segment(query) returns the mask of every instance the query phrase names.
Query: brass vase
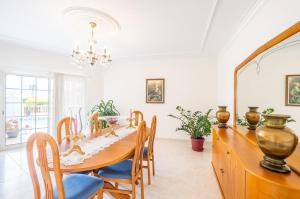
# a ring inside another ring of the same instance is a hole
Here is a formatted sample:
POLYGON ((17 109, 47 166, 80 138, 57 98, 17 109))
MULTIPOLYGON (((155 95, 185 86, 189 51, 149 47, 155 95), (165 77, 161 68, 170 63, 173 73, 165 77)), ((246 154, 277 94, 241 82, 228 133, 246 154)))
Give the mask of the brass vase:
POLYGON ((227 123, 230 117, 230 113, 226 110, 227 106, 218 106, 219 109, 216 113, 216 117, 219 123, 218 126, 220 128, 225 128, 229 127, 227 125, 227 123))
POLYGON ((293 131, 289 128, 285 127, 287 120, 290 116, 286 115, 272 114, 262 116, 266 119, 265 127, 258 129, 256 133, 257 142, 260 148, 265 155, 263 160, 260 163, 261 166, 268 169, 272 171, 283 173, 290 173, 290 168, 286 164, 285 159, 292 154, 296 147, 298 143, 298 138, 293 131))
POLYGON ((251 130, 256 130, 257 124, 259 123, 260 119, 260 113, 257 111, 258 107, 249 107, 248 106, 249 110, 250 111, 246 112, 245 116, 248 123, 249 124, 248 129, 251 130))

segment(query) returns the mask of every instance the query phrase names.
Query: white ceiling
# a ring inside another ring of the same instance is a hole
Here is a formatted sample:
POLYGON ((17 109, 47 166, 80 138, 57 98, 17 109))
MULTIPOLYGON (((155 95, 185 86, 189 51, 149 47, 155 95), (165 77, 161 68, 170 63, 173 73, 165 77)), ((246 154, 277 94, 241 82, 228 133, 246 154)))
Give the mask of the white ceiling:
POLYGON ((102 44, 108 47, 112 52, 114 57, 128 57, 161 55, 196 54, 204 57, 217 55, 231 38, 238 28, 243 18, 247 13, 255 4, 258 0, 108 0, 12 0, 6 1, 2 0, 0 4, 0 40, 7 40, 27 45, 38 48, 69 54, 74 44, 76 39, 87 39, 88 35, 84 36, 85 31, 80 34, 74 32, 70 32, 65 23, 62 16, 63 9, 73 6, 82 6, 97 9, 108 14, 117 20, 121 27, 121 31, 115 34, 107 35, 103 38, 98 38, 102 44))

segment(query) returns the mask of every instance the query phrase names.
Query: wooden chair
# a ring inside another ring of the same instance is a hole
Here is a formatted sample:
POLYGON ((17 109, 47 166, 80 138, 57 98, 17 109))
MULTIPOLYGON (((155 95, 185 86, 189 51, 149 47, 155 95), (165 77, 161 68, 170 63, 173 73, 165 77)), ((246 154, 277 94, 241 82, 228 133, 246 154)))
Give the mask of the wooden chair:
POLYGON ((150 160, 152 163, 152 171, 153 177, 155 174, 154 156, 154 143, 156 131, 157 122, 157 118, 155 114, 152 118, 150 133, 149 141, 148 142, 148 146, 144 148, 144 152, 143 161, 147 161, 147 166, 143 166, 143 168, 147 168, 148 172, 148 183, 150 186, 151 182, 150 165, 150 160))
POLYGON ((57 126, 57 132, 56 137, 57 135, 57 141, 60 145, 62 141, 62 127, 64 124, 65 130, 65 136, 67 140, 70 140, 71 131, 70 128, 71 118, 69 117, 65 117, 63 118, 59 121, 59 122, 57 126))
POLYGON ((102 127, 102 120, 99 120, 99 112, 94 112, 91 117, 90 120, 89 125, 90 123, 90 129, 91 133, 99 133, 101 131, 102 127))
POLYGON ((139 121, 143 121, 144 120, 143 113, 141 111, 135 110, 137 111, 133 111, 130 119, 130 125, 132 128, 132 120, 133 120, 132 116, 134 116, 134 125, 137 126, 139 125, 139 121), (141 120, 138 119, 142 118, 141 119, 141 120))
POLYGON ((142 162, 144 146, 145 141, 146 137, 146 125, 145 121, 141 121, 137 131, 136 144, 133 160, 124 160, 114 165, 105 167, 99 170, 98 174, 104 181, 108 182, 112 182, 116 184, 116 185, 113 189, 105 188, 104 187, 104 191, 121 193, 126 194, 132 194, 132 198, 135 199, 136 197, 136 184, 140 178, 141 194, 141 198, 144 199, 144 190, 142 162), (118 188, 118 183, 124 183, 132 185, 132 190, 122 190, 118 188))
POLYGON ((41 194, 40 187, 36 170, 35 165, 35 161, 33 153, 33 147, 36 142, 37 153, 38 155, 38 164, 40 169, 44 184, 45 192, 45 199, 66 199, 83 198, 87 198, 91 199, 98 195, 98 198, 103 198, 103 181, 99 178, 82 174, 73 174, 68 176, 63 179, 62 174, 60 170, 60 165, 59 152, 58 147, 55 141, 49 134, 45 133, 36 133, 31 135, 27 143, 27 157, 29 169, 34 189, 34 195, 35 199, 41 199, 41 194), (53 166, 56 186, 53 190, 53 186, 48 165, 48 161, 46 149, 47 145, 49 145, 52 153, 52 157, 51 159, 53 166))

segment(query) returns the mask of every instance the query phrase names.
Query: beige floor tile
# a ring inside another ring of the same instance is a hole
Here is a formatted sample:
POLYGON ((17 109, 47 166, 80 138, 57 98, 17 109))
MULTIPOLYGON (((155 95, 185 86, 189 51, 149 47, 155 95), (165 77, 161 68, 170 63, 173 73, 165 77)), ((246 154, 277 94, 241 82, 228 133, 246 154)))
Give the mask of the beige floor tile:
MULTIPOLYGON (((206 143, 206 148, 204 152, 195 152, 191 150, 190 141, 175 140, 157 139, 155 144, 156 164, 156 175, 152 179, 152 185, 147 185, 147 179, 146 170, 144 170, 145 188, 145 199, 222 199, 218 185, 211 166, 211 148, 210 143, 206 143)), ((33 199, 33 189, 27 166, 26 152, 24 148, 20 148, 0 153, 0 199, 12 199, 16 198, 29 199, 33 199)), ((137 198, 140 198, 140 188, 138 185, 137 190, 137 198)), ((109 194, 105 194, 105 199, 113 198, 109 194)), ((124 188, 130 188, 130 186, 120 185, 124 188)))

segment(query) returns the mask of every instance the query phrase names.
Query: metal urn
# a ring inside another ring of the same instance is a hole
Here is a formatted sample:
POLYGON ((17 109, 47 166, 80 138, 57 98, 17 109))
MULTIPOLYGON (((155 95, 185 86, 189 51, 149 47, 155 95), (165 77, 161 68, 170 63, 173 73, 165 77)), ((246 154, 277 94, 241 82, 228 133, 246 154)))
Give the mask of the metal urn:
POLYGON ((230 113, 226 110, 227 106, 219 106, 218 105, 219 109, 216 113, 216 117, 219 123, 218 126, 220 128, 227 128, 227 123, 230 117, 230 113))
POLYGON ((287 115, 275 114, 269 114, 267 115, 261 115, 266 119, 265 123, 265 127, 257 129, 256 134, 257 142, 260 148, 265 155, 263 160, 260 163, 261 166, 268 169, 272 171, 283 173, 290 173, 290 168, 286 165, 285 159, 291 155, 295 149, 298 143, 298 138, 293 131, 289 128, 285 127, 287 119, 291 117, 287 115))
POLYGON ((256 130, 257 124, 259 123, 260 119, 260 113, 257 111, 258 107, 249 107, 248 106, 249 110, 250 111, 246 112, 245 117, 247 121, 248 125, 249 123, 248 129, 251 130, 256 130))

